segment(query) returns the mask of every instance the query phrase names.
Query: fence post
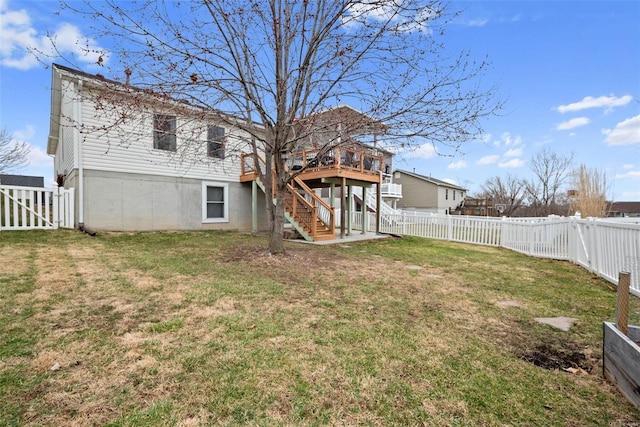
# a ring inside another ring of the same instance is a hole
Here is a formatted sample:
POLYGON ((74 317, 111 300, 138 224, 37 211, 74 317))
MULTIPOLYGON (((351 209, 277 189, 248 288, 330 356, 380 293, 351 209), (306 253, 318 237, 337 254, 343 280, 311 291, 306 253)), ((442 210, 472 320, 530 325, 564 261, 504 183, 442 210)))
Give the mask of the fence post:
POLYGON ((615 320, 617 328, 625 335, 627 335, 629 300, 630 272, 620 272, 618 282, 617 291, 615 320))
POLYGON ((446 216, 447 222, 447 239, 448 241, 452 241, 453 239, 453 232, 451 216, 449 215, 446 216))
POLYGON ((590 242, 590 250, 593 259, 591 263, 592 271, 600 272, 600 262, 601 256, 600 252, 601 246, 598 241, 599 237, 599 231, 597 222, 595 218, 590 218, 590 221, 593 226, 591 231, 590 242))
POLYGON ((53 193, 53 219, 52 223, 53 229, 58 229, 60 221, 60 187, 55 185, 53 193))
POLYGON ((527 224, 529 228, 528 231, 528 237, 529 243, 528 254, 532 256, 534 253, 534 221, 532 220, 527 223, 527 224))

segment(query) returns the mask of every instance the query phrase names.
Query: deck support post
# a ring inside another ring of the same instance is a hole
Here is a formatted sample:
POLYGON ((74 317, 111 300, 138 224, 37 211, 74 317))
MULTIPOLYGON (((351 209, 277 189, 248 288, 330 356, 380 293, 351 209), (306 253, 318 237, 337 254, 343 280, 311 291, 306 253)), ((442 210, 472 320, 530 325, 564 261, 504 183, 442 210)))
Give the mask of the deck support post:
POLYGON ((367 187, 363 186, 362 189, 362 221, 361 219, 362 227, 362 234, 366 234, 367 228, 368 230, 367 223, 368 214, 367 211, 368 211, 367 204, 367 187))
POLYGON ((329 195, 329 202, 330 206, 335 208, 335 184, 333 183, 330 184, 329 195))
POLYGON ((347 206, 346 199, 346 178, 342 176, 341 183, 341 192, 340 196, 341 200, 340 221, 340 239, 344 239, 346 231, 346 204, 347 206))
POLYGON ((257 202, 258 196, 258 186, 256 180, 252 180, 252 185, 252 230, 254 233, 258 231, 258 219, 257 210, 258 200, 257 202))
POLYGON ((352 190, 353 186, 350 185, 346 188, 348 188, 348 200, 347 211, 348 209, 347 216, 348 214, 347 221, 347 235, 351 235, 352 231, 352 223, 353 201, 353 194, 352 190))
POLYGON ((381 194, 382 180, 382 175, 380 175, 380 177, 379 181, 376 185, 376 234, 380 234, 380 228, 381 208, 382 198, 381 194))

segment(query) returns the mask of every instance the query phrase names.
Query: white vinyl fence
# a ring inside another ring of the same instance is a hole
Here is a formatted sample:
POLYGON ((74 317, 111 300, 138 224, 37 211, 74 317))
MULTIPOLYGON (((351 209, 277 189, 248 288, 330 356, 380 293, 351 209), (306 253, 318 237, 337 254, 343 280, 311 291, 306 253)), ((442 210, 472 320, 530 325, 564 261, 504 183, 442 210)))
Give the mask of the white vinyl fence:
MULTIPOLYGON (((617 285, 619 271, 631 272, 631 292, 640 297, 640 218, 610 219, 563 217, 535 218, 501 218, 466 216, 458 216, 404 212, 396 215, 382 215, 380 219, 380 232, 387 233, 446 240, 458 242, 502 247, 536 257, 571 261, 617 285)), ((352 228, 361 230, 361 213, 355 212, 352 221, 352 228)), ((368 224, 369 231, 375 231, 375 214, 370 214, 368 224)))
POLYGON ((68 189, 56 187, 52 188, 44 188, 13 186, 0 186, 0 231, 15 230, 74 228, 74 192, 72 188, 68 189))

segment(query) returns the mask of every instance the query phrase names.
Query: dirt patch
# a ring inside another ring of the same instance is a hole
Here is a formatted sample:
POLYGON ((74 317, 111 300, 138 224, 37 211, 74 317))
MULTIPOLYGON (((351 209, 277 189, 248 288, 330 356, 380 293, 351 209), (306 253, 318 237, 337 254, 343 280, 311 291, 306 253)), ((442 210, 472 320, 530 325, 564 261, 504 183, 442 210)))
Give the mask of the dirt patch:
POLYGON ((578 345, 567 340, 563 341, 558 340, 553 342, 544 342, 531 349, 525 351, 520 355, 521 359, 543 368, 551 370, 562 370, 581 369, 587 372, 591 372, 598 364, 598 360, 592 356, 592 352, 579 347, 578 345))

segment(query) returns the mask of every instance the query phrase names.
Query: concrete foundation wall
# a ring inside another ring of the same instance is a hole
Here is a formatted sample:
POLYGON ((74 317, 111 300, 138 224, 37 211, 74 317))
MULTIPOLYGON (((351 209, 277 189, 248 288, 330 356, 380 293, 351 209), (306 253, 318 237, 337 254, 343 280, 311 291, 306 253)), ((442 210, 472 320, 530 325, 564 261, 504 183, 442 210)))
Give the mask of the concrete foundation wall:
MULTIPOLYGON (((251 231, 251 183, 227 182, 229 191, 229 213, 227 222, 202 223, 202 180, 161 176, 98 171, 84 169, 84 225, 90 229, 120 231, 177 230, 229 229, 251 231)), ((258 217, 264 217, 264 195, 259 192, 258 207, 258 217)), ((259 221, 259 228, 264 227, 264 221, 259 221)))

